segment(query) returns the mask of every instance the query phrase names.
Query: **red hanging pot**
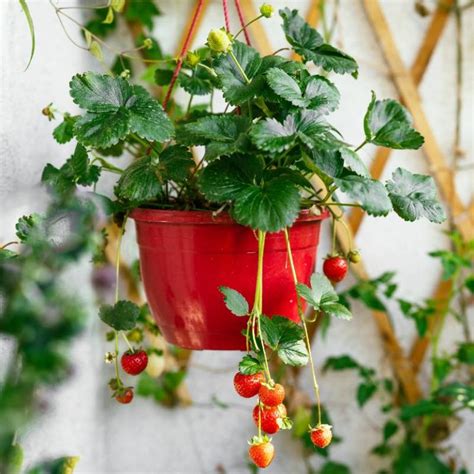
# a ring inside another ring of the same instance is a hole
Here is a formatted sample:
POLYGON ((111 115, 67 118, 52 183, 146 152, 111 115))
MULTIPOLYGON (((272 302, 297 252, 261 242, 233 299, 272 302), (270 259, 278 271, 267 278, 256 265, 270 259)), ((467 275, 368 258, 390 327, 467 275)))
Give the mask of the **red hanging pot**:
MULTIPOLYGON (((235 223, 229 215, 223 213, 214 218, 211 211, 175 211, 147 209, 135 209, 130 215, 136 221, 137 237, 140 253, 141 272, 148 303, 159 327, 167 341, 180 347, 197 350, 245 350, 245 339, 241 332, 246 326, 247 318, 234 316, 226 308, 219 286, 227 286, 242 293, 252 306, 256 282, 258 242, 255 233, 250 229, 235 223)), ((263 312, 267 315, 281 315, 298 322, 295 288, 288 263, 284 232, 267 234, 265 246, 263 278, 263 312)), ((304 210, 289 232, 298 280, 308 284, 315 265, 321 222, 328 216, 327 212, 317 217, 304 210)))

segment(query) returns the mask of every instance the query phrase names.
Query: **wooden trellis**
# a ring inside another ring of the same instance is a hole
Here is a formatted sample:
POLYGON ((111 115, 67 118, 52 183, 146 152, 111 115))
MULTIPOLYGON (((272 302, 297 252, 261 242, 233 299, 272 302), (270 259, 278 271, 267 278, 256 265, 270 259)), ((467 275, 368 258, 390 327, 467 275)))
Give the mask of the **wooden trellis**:
MULTIPOLYGON (((443 198, 456 226, 463 237, 468 240, 473 238, 474 228, 474 201, 467 209, 462 203, 455 189, 454 175, 436 140, 422 107, 417 88, 422 79, 434 51, 443 33, 454 0, 445 0, 443 5, 439 4, 433 15, 415 61, 410 69, 406 68, 400 56, 393 37, 383 13, 378 0, 362 0, 371 27, 380 44, 394 83, 403 102, 413 115, 416 126, 425 137, 426 141, 423 150, 432 173, 436 180, 443 198)), ((429 345, 429 338, 419 338, 415 340, 408 357, 404 352, 400 345, 388 315, 380 311, 373 311, 372 314, 377 326, 386 352, 408 402, 414 402, 420 398, 421 391, 416 374, 420 367, 429 345)), ((262 54, 270 54, 273 49, 265 30, 259 21, 249 27, 252 41, 262 54)), ((193 15, 197 8, 201 8, 199 20, 191 34, 191 45, 209 6, 210 0, 197 0, 179 42, 176 55, 181 51, 193 15)), ((371 166, 371 173, 376 178, 380 178, 391 154, 391 149, 379 148, 371 166)), ((438 316, 444 311, 444 302, 451 289, 450 283, 440 282, 434 294, 434 299, 441 301, 437 309, 438 316)), ((321 0, 310 0, 306 18, 309 24, 316 26, 320 17, 321 0)), ((355 208, 346 220, 355 238, 365 216, 359 209, 355 208)), ((258 15, 253 0, 243 0, 242 5, 243 14, 247 22, 258 15)), ((348 251, 348 238, 343 226, 339 225, 336 230, 339 243, 343 251, 348 251)), ((361 280, 369 278, 363 263, 351 266, 354 272, 361 280)), ((135 25, 129 24, 130 30, 134 37, 142 33, 135 25)), ((437 324, 437 315, 429 321, 432 326, 437 324)), ((314 324, 312 334, 316 333, 314 324)))

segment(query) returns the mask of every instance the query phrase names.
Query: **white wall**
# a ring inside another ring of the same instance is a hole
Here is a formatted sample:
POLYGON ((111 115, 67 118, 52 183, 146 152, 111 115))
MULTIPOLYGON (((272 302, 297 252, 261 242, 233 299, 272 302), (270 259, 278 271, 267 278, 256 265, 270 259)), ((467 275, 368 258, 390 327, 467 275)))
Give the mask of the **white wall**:
MULTIPOLYGON (((169 410, 142 399, 128 407, 111 403, 105 384, 109 372, 102 362, 105 345, 87 284, 89 267, 84 261, 75 271, 67 290, 82 293, 90 309, 90 324, 84 336, 74 344, 75 376, 65 384, 53 391, 51 408, 22 438, 28 464, 47 455, 77 454, 81 457, 77 473, 211 473, 221 464, 228 473, 248 472, 245 464, 246 440, 254 431, 250 413, 253 402, 241 401, 233 391, 231 378, 240 354, 227 352, 194 353, 187 383, 196 404, 190 408, 169 410), (210 400, 213 394, 233 407, 227 410, 211 407, 210 400), (216 374, 202 369, 201 365, 229 371, 216 374)), ((75 72, 100 68, 96 62, 67 41, 47 0, 29 0, 37 34, 37 52, 29 71, 23 72, 28 57, 29 39, 25 20, 16 0, 0 0, 2 56, 0 103, 0 187, 1 217, 0 242, 10 241, 14 234, 14 224, 19 216, 41 209, 44 204, 44 194, 37 184, 45 162, 60 164, 68 155, 70 147, 58 146, 51 137, 52 125, 39 113, 50 101, 63 110, 75 109, 68 95, 68 81, 75 72)), ((365 220, 357 241, 371 276, 397 269, 400 295, 407 299, 420 299, 430 296, 440 276, 439 266, 425 253, 447 245, 442 226, 435 226, 425 221, 409 224, 394 217, 379 219, 369 218, 365 220)), ((372 88, 382 97, 396 97, 396 91, 387 75, 387 68, 359 1, 342 0, 339 42, 362 63, 359 81, 344 77, 335 79, 343 92, 342 110, 335 115, 335 121, 349 142, 360 143, 362 135, 362 119, 372 88)), ((322 397, 329 407, 336 429, 347 440, 332 449, 334 458, 351 466, 355 474, 375 473, 380 464, 367 450, 380 439, 375 427, 384 424, 378 416, 378 400, 371 401, 362 412, 357 409, 353 396, 357 381, 354 374, 321 376, 322 397)), ((451 157, 454 128, 454 24, 451 19, 421 86, 421 97, 435 133, 446 156, 451 157)), ((369 312, 357 305, 353 322, 334 321, 325 341, 318 340, 313 353, 318 364, 331 355, 351 352, 363 363, 389 371, 389 364, 369 312)), ((405 61, 411 64, 429 21, 414 14, 412 3, 401 0, 385 0, 383 6, 405 61)), ((472 158, 473 106, 473 11, 465 15, 465 77, 463 121, 463 146, 472 158)), ((157 22, 156 31, 166 50, 172 51, 191 4, 190 0, 159 0, 165 16, 157 22)), ((279 454, 268 473, 306 473, 296 442, 292 442, 287 432, 274 437, 279 454)), ((413 171, 428 172, 422 151, 394 152, 385 174, 386 178, 396 166, 405 166, 413 171)), ((456 432, 455 441, 464 460, 469 461, 469 442, 474 436, 472 418, 456 432)), ((202 43, 210 27, 222 25, 221 3, 215 0, 211 4, 197 41, 202 43)), ((393 319, 403 345, 408 349, 415 335, 412 327, 393 307, 393 319)), ((276 50, 283 41, 278 25, 279 17, 265 23, 276 50)), ((472 177, 465 174, 459 181, 463 198, 466 203, 472 177)), ((126 246, 127 254, 136 255, 132 232, 128 232, 126 246)), ((306 12, 306 1, 286 1, 291 6, 306 12)), ((449 340, 459 336, 457 325, 453 323, 449 329, 449 340)), ((0 360, 6 355, 9 346, 0 340, 0 360)), ((328 238, 324 234, 321 255, 328 250, 328 238)), ((368 149, 361 154, 370 162, 374 150, 368 149)), ((310 389, 309 374, 304 373, 303 385, 310 389)), ((280 8, 285 2, 271 2, 280 8)), ((120 41, 127 42, 125 30, 120 41)), ((474 470, 472 455, 469 466, 474 470)))

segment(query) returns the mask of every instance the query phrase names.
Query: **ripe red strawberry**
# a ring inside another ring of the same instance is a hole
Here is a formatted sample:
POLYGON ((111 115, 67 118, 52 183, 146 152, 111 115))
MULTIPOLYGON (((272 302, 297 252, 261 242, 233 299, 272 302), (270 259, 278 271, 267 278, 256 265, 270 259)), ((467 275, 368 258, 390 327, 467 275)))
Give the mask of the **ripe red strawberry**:
POLYGON ((134 394, 133 390, 131 387, 127 387, 129 388, 122 389, 116 392, 115 398, 119 403, 124 404, 128 404, 133 400, 134 394))
POLYGON ((253 418, 256 426, 258 427, 259 423, 259 415, 260 419, 261 429, 265 432, 269 434, 274 434, 280 430, 279 420, 286 418, 287 412, 286 408, 283 404, 273 407, 262 406, 259 404, 254 407, 253 412, 253 418))
POLYGON ((121 363, 123 370, 127 373, 131 375, 137 375, 144 371, 147 366, 148 362, 148 358, 147 354, 144 350, 140 350, 134 352, 128 351, 123 354, 121 358, 121 363))
POLYGON ((310 430, 310 434, 311 440, 315 446, 321 448, 325 448, 331 443, 332 437, 332 426, 325 424, 321 424, 310 430))
POLYGON ((256 374, 247 375, 237 372, 234 377, 234 386, 237 393, 241 396, 245 398, 250 398, 256 395, 259 391, 261 384, 264 380, 264 375, 262 372, 254 373, 256 374))
POLYGON ((262 384, 259 390, 259 396, 260 400, 264 405, 269 406, 275 406, 280 405, 283 401, 285 397, 285 390, 282 385, 277 383, 273 386, 266 384, 262 384))
POLYGON ((273 460, 275 455, 275 451, 274 447, 270 441, 271 441, 268 437, 265 436, 261 437, 254 437, 251 443, 249 450, 249 456, 253 463, 260 468, 264 468, 268 467, 273 460))
POLYGON ((348 267, 347 261, 344 257, 337 256, 326 258, 323 265, 323 271, 327 278, 333 282, 338 282, 342 281, 345 277, 347 273, 348 267))

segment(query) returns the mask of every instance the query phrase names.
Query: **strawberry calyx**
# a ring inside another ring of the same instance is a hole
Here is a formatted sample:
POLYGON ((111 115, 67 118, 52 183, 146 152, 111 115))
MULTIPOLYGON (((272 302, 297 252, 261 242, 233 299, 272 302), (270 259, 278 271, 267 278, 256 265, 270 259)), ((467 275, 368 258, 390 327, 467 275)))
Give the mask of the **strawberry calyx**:
POLYGON ((265 434, 263 434, 259 436, 257 435, 253 436, 247 443, 251 446, 256 446, 268 443, 272 441, 272 438, 265 434))

